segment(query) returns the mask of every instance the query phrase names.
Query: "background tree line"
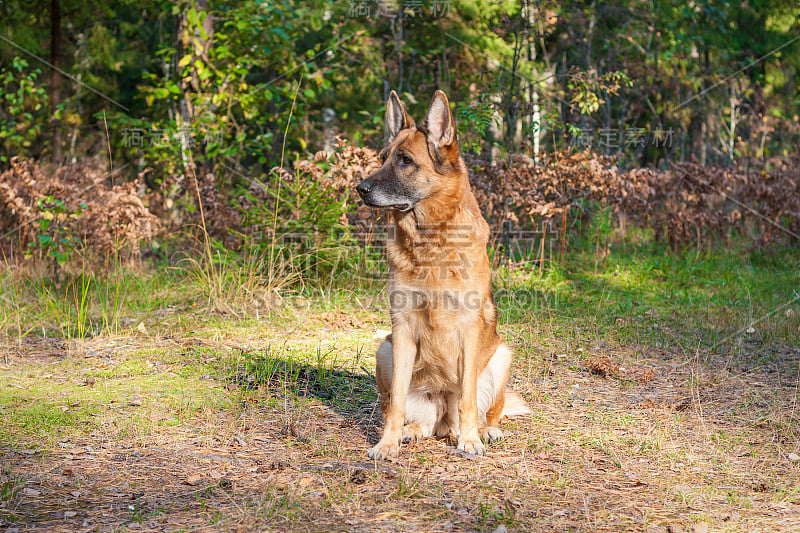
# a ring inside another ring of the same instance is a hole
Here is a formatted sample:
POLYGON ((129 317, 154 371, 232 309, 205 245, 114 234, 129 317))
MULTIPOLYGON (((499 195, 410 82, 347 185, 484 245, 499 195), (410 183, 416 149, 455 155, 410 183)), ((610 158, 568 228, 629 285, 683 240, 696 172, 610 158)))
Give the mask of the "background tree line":
POLYGON ((698 1, 681 4, 654 1, 584 2, 453 0, 385 0, 240 2, 124 0, 91 4, 74 0, 8 1, 0 5, 2 90, 2 164, 17 154, 60 163, 98 154, 109 139, 115 160, 136 165, 159 163, 163 172, 173 172, 185 163, 188 142, 198 163, 233 181, 235 172, 278 164, 283 134, 295 91, 300 86, 293 112, 297 122, 288 138, 288 152, 312 152, 330 146, 335 132, 359 143, 380 143, 383 96, 392 88, 405 95, 413 113, 421 114, 433 89, 441 86, 457 102, 464 140, 475 151, 551 150, 591 144, 604 153, 624 153, 626 163, 640 165, 692 159, 715 164, 741 157, 762 157, 790 152, 798 143, 798 68, 800 64, 799 3, 773 0, 741 2, 698 1), (672 130, 669 143, 642 142, 642 137, 672 130))
MULTIPOLYGON (((215 1, 119 0, 93 4, 76 0, 8 0, 0 7, 0 170, 7 170, 6 183, 25 181, 20 176, 49 175, 33 169, 10 170, 14 156, 57 168, 91 159, 106 170, 106 193, 120 199, 138 189, 142 205, 168 226, 191 220, 197 213, 197 195, 203 195, 210 224, 223 228, 270 218, 253 210, 260 202, 289 201, 286 193, 269 193, 269 184, 282 177, 271 170, 322 151, 327 155, 341 148, 340 137, 355 146, 378 147, 383 133, 383 103, 390 88, 399 91, 414 116, 423 116, 431 92, 442 87, 455 103, 462 149, 485 163, 512 166, 512 154, 523 154, 534 167, 519 182, 539 183, 536 167, 546 153, 578 153, 588 148, 597 156, 610 156, 621 171, 643 167, 664 171, 685 160, 720 167, 742 166, 769 177, 769 159, 795 155, 800 139, 798 75, 800 44, 799 3, 771 0, 737 3, 712 0, 683 3, 631 0, 614 2, 447 0, 342 0, 215 1), (130 191, 113 188, 131 182, 130 191)), ((13 202, 28 204, 30 222, 41 223, 44 211, 75 217, 86 207, 78 197, 60 206, 56 193, 25 199, 20 191, 3 196, 2 218, 23 247, 29 238, 19 230, 25 217, 9 215, 13 202)), ((333 209, 327 194, 312 192, 332 166, 324 162, 311 179, 291 182, 288 196, 319 200, 317 205, 283 205, 287 218, 332 222, 354 214, 333 209)), ((499 191, 523 190, 502 183, 520 174, 485 171, 484 192, 497 219, 510 217, 499 191)), ((531 215, 556 202, 565 214, 576 201, 557 184, 533 207, 521 200, 520 209, 531 215)), ((680 174, 663 179, 656 174, 643 185, 639 174, 626 188, 649 190, 669 182, 675 197, 685 198, 680 174)), ((768 209, 779 217, 788 214, 780 201, 768 209)), ((714 217, 724 221, 735 216, 722 208, 714 217)), ((353 165, 334 161, 338 172, 353 165)), ((333 176, 340 191, 350 185, 333 176)), ((741 182, 753 188, 751 174, 741 182)), ((29 190, 41 189, 31 177, 29 190)), ((770 189, 762 197, 781 197, 770 189)), ((714 202, 699 201, 704 211, 714 202)))

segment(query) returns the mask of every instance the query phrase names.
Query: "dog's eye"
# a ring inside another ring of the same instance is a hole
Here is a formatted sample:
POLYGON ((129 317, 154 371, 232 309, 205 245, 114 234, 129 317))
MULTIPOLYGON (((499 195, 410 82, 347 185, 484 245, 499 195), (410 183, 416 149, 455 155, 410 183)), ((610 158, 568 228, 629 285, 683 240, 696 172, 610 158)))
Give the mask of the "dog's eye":
POLYGON ((399 156, 398 154, 398 163, 402 166, 409 166, 414 164, 414 162, 411 158, 404 154, 400 154, 399 156))

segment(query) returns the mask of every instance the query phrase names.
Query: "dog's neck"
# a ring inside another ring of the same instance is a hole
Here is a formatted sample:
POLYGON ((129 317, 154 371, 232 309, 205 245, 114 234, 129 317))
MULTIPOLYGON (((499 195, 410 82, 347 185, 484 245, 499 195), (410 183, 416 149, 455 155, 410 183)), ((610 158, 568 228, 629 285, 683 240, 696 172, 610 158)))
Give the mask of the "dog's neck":
POLYGON ((439 198, 435 201, 423 200, 408 212, 391 212, 392 230, 389 242, 389 256, 394 269, 414 269, 429 262, 435 257, 450 253, 457 253, 465 247, 480 246, 485 248, 489 234, 488 226, 483 218, 469 183, 466 172, 459 178, 462 182, 453 192, 453 196, 439 198))

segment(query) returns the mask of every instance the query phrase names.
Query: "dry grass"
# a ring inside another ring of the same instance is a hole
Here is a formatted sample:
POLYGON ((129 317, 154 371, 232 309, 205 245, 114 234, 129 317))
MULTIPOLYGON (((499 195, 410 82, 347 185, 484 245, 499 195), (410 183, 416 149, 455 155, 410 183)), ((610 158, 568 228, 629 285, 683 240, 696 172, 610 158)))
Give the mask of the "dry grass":
POLYGON ((347 530, 495 531, 499 526, 522 531, 788 531, 800 528, 800 464, 797 460, 797 347, 758 345, 743 362, 770 354, 772 363, 742 364, 732 371, 727 354, 699 357, 687 352, 645 344, 621 344, 603 341, 581 348, 546 324, 511 323, 504 332, 518 350, 513 382, 532 404, 535 415, 510 421, 505 441, 491 447, 486 458, 474 460, 455 455, 451 443, 431 439, 403 447, 400 459, 377 464, 367 460, 366 452, 380 427, 371 376, 374 328, 385 327, 382 313, 354 309, 350 311, 298 312, 266 322, 238 322, 225 318, 168 316, 143 331, 67 344, 29 340, 14 351, 0 371, 1 428, 0 521, 23 530, 347 530), (265 368, 265 354, 278 362, 269 375, 247 380, 248 372, 265 368))

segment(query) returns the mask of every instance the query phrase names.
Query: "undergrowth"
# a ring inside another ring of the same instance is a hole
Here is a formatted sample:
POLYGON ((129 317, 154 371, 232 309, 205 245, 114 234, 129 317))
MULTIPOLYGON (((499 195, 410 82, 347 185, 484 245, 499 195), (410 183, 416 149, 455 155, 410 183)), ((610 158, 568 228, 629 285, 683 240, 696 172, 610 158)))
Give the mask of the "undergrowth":
MULTIPOLYGON (((562 263, 556 255, 540 265, 537 257, 498 264, 493 286, 502 324, 537 319, 568 325, 590 327, 628 341, 648 337, 662 343, 708 348, 731 347, 745 341, 797 343, 800 329, 800 255, 793 248, 705 253, 701 255, 672 253, 650 242, 611 245, 603 258, 596 260, 596 244, 589 240, 572 243, 562 263)), ((338 276, 307 277, 297 265, 298 257, 276 255, 280 262, 270 271, 263 258, 244 258, 216 247, 211 250, 211 260, 190 256, 175 263, 136 268, 118 268, 105 275, 85 271, 66 275, 57 284, 44 273, 0 266, 0 279, 3 284, 0 333, 13 344, 31 336, 79 339, 118 333, 155 322, 168 313, 213 314, 244 320, 268 320, 291 313, 293 308, 326 310, 341 307, 386 312, 385 283, 380 269, 373 277, 344 269, 338 276)))

